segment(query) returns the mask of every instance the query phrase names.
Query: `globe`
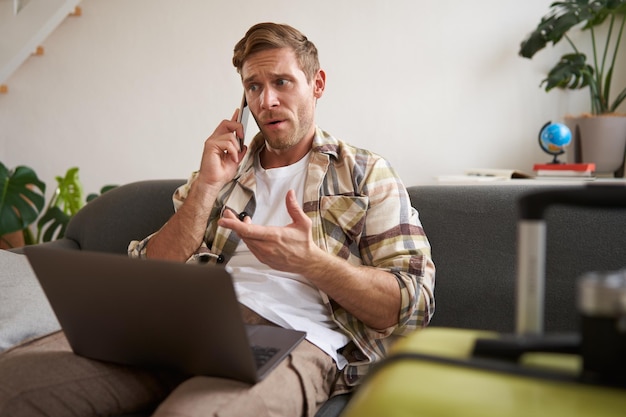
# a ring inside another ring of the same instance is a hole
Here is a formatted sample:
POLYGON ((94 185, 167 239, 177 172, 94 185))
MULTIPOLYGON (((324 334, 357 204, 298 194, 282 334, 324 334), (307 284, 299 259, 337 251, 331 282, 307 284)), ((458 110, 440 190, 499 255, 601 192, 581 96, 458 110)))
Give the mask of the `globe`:
POLYGON ((572 135, 570 129, 565 125, 561 123, 557 123, 547 122, 541 129, 539 135, 539 143, 542 150, 550 155, 554 157, 553 162, 557 163, 557 156, 562 154, 565 152, 564 147, 571 143, 572 135))

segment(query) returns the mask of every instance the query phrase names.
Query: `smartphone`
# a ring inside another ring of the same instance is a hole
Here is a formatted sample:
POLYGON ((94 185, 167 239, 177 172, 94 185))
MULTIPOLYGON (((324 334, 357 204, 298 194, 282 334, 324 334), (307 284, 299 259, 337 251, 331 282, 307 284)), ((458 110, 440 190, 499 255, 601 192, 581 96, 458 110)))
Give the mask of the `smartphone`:
POLYGON ((249 114, 249 108, 247 102, 246 97, 244 92, 239 109, 237 121, 243 125, 244 133, 244 137, 238 138, 239 141, 240 153, 243 149, 244 140, 245 136, 245 133, 247 126, 249 114))

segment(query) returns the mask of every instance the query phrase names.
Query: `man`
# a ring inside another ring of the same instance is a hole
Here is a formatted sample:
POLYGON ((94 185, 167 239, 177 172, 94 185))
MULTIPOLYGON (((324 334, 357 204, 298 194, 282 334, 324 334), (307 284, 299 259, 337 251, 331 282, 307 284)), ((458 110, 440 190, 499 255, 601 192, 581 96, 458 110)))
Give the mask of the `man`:
MULTIPOLYGON (((316 48, 305 36, 290 26, 266 23, 253 26, 235 48, 233 63, 240 74, 248 104, 260 130, 248 148, 238 149, 244 126, 236 122, 236 114, 221 123, 205 143, 199 171, 175 194, 176 214, 156 235, 131 245, 130 255, 186 261, 226 262, 234 276, 237 292, 247 321, 268 320, 275 324, 307 331, 307 340, 293 355, 306 348, 308 352, 292 384, 274 387, 269 380, 254 388, 272 409, 275 415, 312 415, 327 396, 353 387, 372 363, 384 356, 386 347, 395 337, 426 325, 433 311, 434 270, 426 238, 402 184, 384 159, 336 140, 315 126, 315 106, 324 93, 326 76, 320 68, 316 48)), ((190 398, 197 404, 196 393, 211 391, 221 383, 199 378, 182 384, 159 410, 165 413, 187 412, 190 398)), ((279 368, 275 373, 294 371, 279 368)))
MULTIPOLYGON (((265 23, 253 26, 235 47, 233 62, 241 76, 249 108, 261 132, 241 149, 237 138, 243 136, 243 126, 237 122, 237 111, 230 120, 223 120, 205 143, 199 170, 174 194, 175 214, 157 233, 129 245, 129 256, 206 263, 224 263, 232 273, 245 322, 265 323, 307 331, 307 338, 267 378, 253 386, 220 378, 194 377, 179 384, 156 409, 155 416, 312 416, 329 396, 351 390, 374 363, 385 355, 387 347, 397 338, 427 324, 434 310, 434 268, 427 239, 402 183, 385 159, 337 140, 315 125, 315 102, 324 94, 326 76, 319 66, 316 48, 304 35, 290 26, 265 23)), ((145 376, 116 373, 109 384, 110 396, 130 410, 124 392, 136 390, 154 401, 179 382, 174 378, 145 376), (145 378, 156 388, 147 393, 145 378)))

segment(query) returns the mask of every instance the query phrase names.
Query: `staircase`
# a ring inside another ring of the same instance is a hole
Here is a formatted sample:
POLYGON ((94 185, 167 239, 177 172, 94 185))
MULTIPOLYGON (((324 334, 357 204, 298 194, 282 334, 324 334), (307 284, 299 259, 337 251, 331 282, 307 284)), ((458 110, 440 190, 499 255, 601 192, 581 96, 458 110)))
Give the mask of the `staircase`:
POLYGON ((34 53, 42 54, 43 50, 40 45, 50 34, 67 16, 80 10, 77 6, 80 0, 0 0, 0 91, 8 91, 6 84, 7 80, 28 57, 34 53))

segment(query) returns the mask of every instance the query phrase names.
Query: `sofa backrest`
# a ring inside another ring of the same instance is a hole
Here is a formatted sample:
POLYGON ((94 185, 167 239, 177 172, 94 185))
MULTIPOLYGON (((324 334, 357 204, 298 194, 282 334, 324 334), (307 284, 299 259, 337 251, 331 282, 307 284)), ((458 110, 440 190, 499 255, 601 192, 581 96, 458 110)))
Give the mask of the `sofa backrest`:
MULTIPOLYGON (((432 256, 437 268, 435 293, 436 309, 431 324, 438 326, 482 329, 510 332, 515 331, 515 293, 517 269, 517 250, 518 198, 525 193, 553 188, 582 186, 574 182, 570 185, 550 185, 541 182, 527 181, 518 183, 512 182, 484 185, 429 185, 409 187, 408 191, 413 205, 419 211, 421 220, 432 247, 432 256)), ((578 329, 575 282, 586 271, 618 270, 626 267, 626 209, 595 209, 566 206, 555 206, 548 209, 545 217, 547 225, 545 327, 545 331, 573 331, 578 329)))
POLYGON ((75 241, 82 250, 102 251, 122 254, 127 252, 128 245, 131 240, 140 240, 159 230, 174 212, 172 198, 174 192, 177 187, 185 183, 182 179, 174 180, 150 180, 131 183, 120 186, 111 190, 91 201, 76 214, 69 223, 64 238, 75 241))
MULTIPOLYGON (((482 329, 513 332, 515 324, 515 286, 517 262, 517 199, 524 193, 562 187, 526 181, 518 183, 505 183, 486 185, 421 185, 408 188, 412 204, 417 210, 432 247, 432 256, 437 268, 435 296, 436 311, 431 324, 437 326, 482 329)), ((575 279, 587 271, 617 270, 626 267, 626 210, 596 209, 556 206, 547 211, 547 245, 545 325, 547 331, 570 331, 578 328, 578 315, 575 303, 575 279)), ((184 183, 184 179, 141 181, 120 186, 93 200, 72 218, 65 235, 65 241, 84 250, 126 253, 130 240, 141 239, 158 230, 173 214, 172 196, 176 188, 184 183)))

